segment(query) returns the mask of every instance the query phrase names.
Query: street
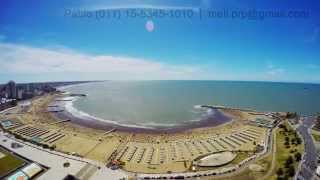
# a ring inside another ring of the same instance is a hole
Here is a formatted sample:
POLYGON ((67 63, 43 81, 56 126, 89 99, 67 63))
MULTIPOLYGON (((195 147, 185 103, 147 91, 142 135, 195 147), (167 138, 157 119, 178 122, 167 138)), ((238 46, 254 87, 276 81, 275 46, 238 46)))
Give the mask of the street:
POLYGON ((303 138, 305 147, 305 154, 302 161, 302 165, 298 174, 297 179, 302 180, 309 180, 314 178, 312 177, 316 177, 315 173, 317 166, 317 152, 311 136, 311 135, 308 130, 313 124, 316 118, 312 117, 303 117, 303 121, 297 129, 303 138))

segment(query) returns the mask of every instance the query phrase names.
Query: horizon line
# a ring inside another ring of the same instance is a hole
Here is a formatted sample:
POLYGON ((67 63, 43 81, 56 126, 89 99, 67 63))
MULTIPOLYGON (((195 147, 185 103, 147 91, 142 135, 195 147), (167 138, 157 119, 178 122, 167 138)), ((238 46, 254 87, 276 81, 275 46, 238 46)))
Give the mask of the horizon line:
POLYGON ((24 82, 12 80, 8 80, 7 82, 1 82, 0 85, 4 85, 11 81, 13 81, 17 84, 21 84, 40 83, 46 83, 65 82, 88 82, 88 83, 92 82, 96 82, 115 81, 218 81, 223 82, 221 81, 230 82, 250 82, 255 83, 253 82, 262 83, 279 83, 298 84, 311 84, 320 85, 320 82, 312 82, 292 81, 279 81, 259 80, 225 80, 205 79, 148 79, 122 79, 116 80, 110 79, 108 80, 63 80, 43 81, 38 81, 24 82))

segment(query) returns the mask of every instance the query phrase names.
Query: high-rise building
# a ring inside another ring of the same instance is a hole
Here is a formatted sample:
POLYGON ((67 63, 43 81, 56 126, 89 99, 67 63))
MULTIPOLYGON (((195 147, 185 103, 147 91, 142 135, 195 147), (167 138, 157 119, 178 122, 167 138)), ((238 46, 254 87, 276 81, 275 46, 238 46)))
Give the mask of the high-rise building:
POLYGON ((15 99, 17 98, 17 92, 16 85, 14 81, 9 81, 7 85, 7 88, 8 98, 15 99))
POLYGON ((17 99, 19 99, 19 100, 23 99, 23 94, 24 90, 22 89, 18 89, 17 92, 17 99))

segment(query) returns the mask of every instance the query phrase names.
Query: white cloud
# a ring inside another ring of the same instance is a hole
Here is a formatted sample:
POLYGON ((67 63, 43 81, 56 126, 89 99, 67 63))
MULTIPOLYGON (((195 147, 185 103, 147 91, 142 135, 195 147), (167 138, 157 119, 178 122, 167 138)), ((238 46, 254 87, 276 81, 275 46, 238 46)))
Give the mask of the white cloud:
POLYGON ((285 69, 275 66, 272 62, 267 62, 266 74, 267 78, 271 79, 275 78, 279 78, 281 76, 286 72, 285 69))
POLYGON ((273 68, 269 70, 268 69, 267 74, 273 76, 277 76, 282 74, 286 71, 284 69, 280 68, 273 68))
MULTIPOLYGON (((33 74, 56 73, 78 73, 82 75, 97 74, 97 73, 107 75, 102 78, 104 79, 196 79, 199 74, 203 73, 202 69, 199 67, 187 65, 182 65, 166 64, 141 58, 136 58, 121 56, 99 55, 91 55, 78 52, 65 48, 54 48, 48 49, 31 47, 23 45, 0 43, 0 64, 1 62, 0 71, 2 72, 16 74, 33 74)), ((97 76, 96 79, 102 79, 97 76)))

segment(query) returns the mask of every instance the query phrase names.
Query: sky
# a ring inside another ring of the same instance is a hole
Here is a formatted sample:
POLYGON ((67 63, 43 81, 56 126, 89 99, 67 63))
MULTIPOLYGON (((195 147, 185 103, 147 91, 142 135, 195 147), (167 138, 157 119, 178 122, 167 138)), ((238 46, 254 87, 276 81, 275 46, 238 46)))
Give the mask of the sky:
POLYGON ((228 0, 194 0, 184 1, 173 0, 169 1, 153 0, 112 0, 108 1, 96 0, 63 0, 51 1, 31 0, 27 1, 11 0, 2 0, 0 4, 0 83, 5 83, 10 80, 21 82, 65 81, 76 80, 230 80, 253 81, 307 82, 320 83, 320 2, 316 0, 303 1, 297 0, 289 0, 260 2, 228 0))

